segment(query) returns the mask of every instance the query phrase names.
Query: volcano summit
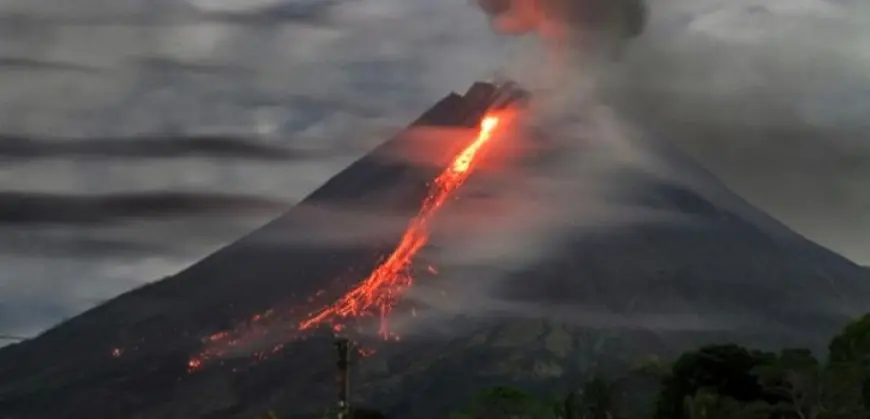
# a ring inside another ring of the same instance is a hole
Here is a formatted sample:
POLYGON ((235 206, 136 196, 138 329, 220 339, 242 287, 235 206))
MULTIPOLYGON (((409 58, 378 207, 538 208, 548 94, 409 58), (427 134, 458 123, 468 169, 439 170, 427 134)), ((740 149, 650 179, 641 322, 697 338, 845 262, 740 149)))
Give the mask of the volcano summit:
MULTIPOLYGON (((251 418, 272 409, 283 418, 306 417, 329 406, 334 398, 331 328, 316 328, 300 333, 300 328, 387 263, 424 212, 445 171, 456 167, 457 158, 481 140, 488 123, 477 129, 494 106, 505 102, 504 90, 493 84, 477 83, 464 95, 450 94, 425 113, 412 127, 348 167, 283 216, 173 276, 125 294, 68 321, 35 338, 0 350, 0 411, 4 418, 211 418, 251 418)), ((632 187, 624 199, 636 206, 684 215, 690 222, 649 222, 604 229, 589 235, 567 229, 557 251, 510 273, 500 282, 498 297, 519 306, 552 307, 551 311, 532 311, 446 318, 444 326, 450 333, 413 334, 381 340, 359 332, 364 349, 375 353, 358 361, 355 398, 402 418, 435 418, 477 388, 507 383, 551 391, 576 383, 593 368, 618 368, 647 354, 670 354, 696 344, 726 340, 766 348, 797 345, 822 350, 827 338, 870 303, 870 272, 807 240, 749 205, 667 145, 650 141, 643 144, 673 171, 693 180, 688 184, 632 172, 624 175, 632 187)), ((437 284, 436 270, 417 258, 396 273, 437 284)), ((355 333, 355 323, 341 323, 342 332, 355 333)), ((414 312, 400 300, 395 311, 414 312)), ((457 210, 445 197, 443 211, 457 210)))

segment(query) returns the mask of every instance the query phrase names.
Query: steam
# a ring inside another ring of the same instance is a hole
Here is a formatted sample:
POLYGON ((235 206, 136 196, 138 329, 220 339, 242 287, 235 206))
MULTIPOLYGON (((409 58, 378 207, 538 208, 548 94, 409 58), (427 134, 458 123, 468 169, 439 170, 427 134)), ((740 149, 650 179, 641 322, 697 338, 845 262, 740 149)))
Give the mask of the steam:
MULTIPOLYGON (((641 24, 626 32, 626 21, 598 19, 578 11, 595 7, 596 1, 478 1, 496 31, 510 35, 536 34, 551 54, 542 69, 515 75, 524 86, 532 86, 537 103, 522 127, 506 142, 547 149, 558 156, 542 164, 477 174, 448 220, 441 246, 429 255, 445 273, 440 284, 417 284, 409 296, 434 312, 477 317, 499 313, 522 317, 546 315, 572 321, 582 318, 585 326, 630 325, 643 323, 621 312, 587 316, 600 308, 578 306, 565 310, 499 298, 497 291, 505 278, 562 250, 567 236, 605 231, 612 227, 651 222, 691 223, 684 214, 664 212, 626 203, 623 193, 635 185, 626 182, 624 173, 635 172, 692 190, 721 207, 759 224, 770 235, 790 234, 776 223, 752 213, 740 202, 727 202, 727 192, 697 181, 670 161, 660 161, 660 155, 636 144, 640 135, 660 137, 694 157, 755 204, 790 222, 801 207, 833 194, 835 199, 870 202, 870 195, 851 189, 835 192, 846 185, 867 183, 848 178, 857 174, 870 178, 857 164, 846 174, 838 165, 844 155, 870 162, 870 144, 860 139, 867 127, 856 108, 870 104, 870 96, 844 95, 849 89, 868 85, 866 51, 860 46, 870 17, 867 6, 813 3, 798 7, 781 2, 744 1, 732 5, 690 4, 677 0, 655 2, 648 28, 641 24), (786 196, 790 187, 797 187, 802 195, 786 196), (836 98, 852 100, 844 107, 836 98), (806 182, 792 183, 797 176, 806 182), (822 160, 820 166, 806 162, 822 160)), ((742 317, 706 315, 688 324, 675 312, 672 325, 685 323, 688 329, 723 329, 753 322, 742 317)), ((867 216, 853 213, 850 219, 870 228, 867 216)), ((668 317, 667 313, 646 313, 654 318, 668 317)), ((412 320, 399 318, 394 324, 402 325, 412 320)))

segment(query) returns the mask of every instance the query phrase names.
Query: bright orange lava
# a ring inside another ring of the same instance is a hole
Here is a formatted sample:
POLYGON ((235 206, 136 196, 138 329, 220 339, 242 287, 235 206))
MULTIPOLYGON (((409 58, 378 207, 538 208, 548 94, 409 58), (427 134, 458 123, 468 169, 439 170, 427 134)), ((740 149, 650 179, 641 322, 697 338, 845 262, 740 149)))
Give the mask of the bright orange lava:
POLYGON ((386 318, 391 308, 402 294, 413 283, 409 271, 413 257, 424 247, 429 237, 429 223, 432 217, 451 194, 463 184, 471 173, 475 159, 481 149, 492 137, 494 131, 499 124, 499 118, 495 116, 486 116, 482 120, 478 134, 474 141, 455 157, 449 166, 435 179, 419 212, 410 223, 397 247, 365 280, 334 303, 314 314, 299 324, 299 329, 304 330, 326 323, 334 324, 341 319, 359 316, 376 312, 381 318, 380 334, 385 337, 389 335, 386 318))
MULTIPOLYGON (((453 158, 451 163, 433 182, 419 212, 411 221, 396 248, 366 279, 332 304, 314 313, 299 323, 297 331, 303 331, 328 323, 337 333, 346 327, 340 320, 374 314, 380 315, 380 334, 386 338, 390 336, 387 324, 387 315, 396 302, 413 282, 409 272, 413 258, 426 244, 429 238, 429 224, 434 215, 452 193, 456 191, 467 179, 473 170, 479 151, 490 141, 501 120, 498 116, 487 116, 482 119, 476 139, 453 158)), ((258 327, 259 322, 272 315, 271 310, 261 315, 255 315, 247 327, 215 333, 204 340, 206 347, 203 351, 189 360, 188 367, 189 373, 201 369, 206 362, 221 357, 231 348, 236 347, 249 339, 264 336, 268 328, 258 327)), ((278 344, 269 353, 279 351, 283 345, 278 344)), ((267 356, 267 352, 258 352, 258 359, 267 356)), ((430 266, 428 270, 434 273, 435 269, 430 266)))

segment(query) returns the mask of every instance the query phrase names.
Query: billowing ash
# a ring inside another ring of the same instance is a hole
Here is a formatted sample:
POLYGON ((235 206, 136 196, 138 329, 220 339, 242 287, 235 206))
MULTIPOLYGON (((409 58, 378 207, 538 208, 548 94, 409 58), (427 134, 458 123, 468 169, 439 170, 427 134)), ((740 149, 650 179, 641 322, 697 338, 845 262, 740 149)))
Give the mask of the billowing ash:
POLYGON ((639 36, 644 30, 647 18, 647 8, 645 0, 477 0, 478 5, 490 18, 493 28, 499 32, 509 34, 521 34, 535 31, 546 37, 562 38, 580 36, 586 38, 592 37, 598 39, 623 40, 639 36))

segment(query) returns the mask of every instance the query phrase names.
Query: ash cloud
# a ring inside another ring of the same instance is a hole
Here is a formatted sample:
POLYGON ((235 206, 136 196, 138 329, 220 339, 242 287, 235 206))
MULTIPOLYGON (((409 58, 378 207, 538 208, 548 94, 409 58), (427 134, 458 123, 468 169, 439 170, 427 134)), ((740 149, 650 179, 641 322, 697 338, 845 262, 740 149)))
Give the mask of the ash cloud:
POLYGON ((639 36, 645 29, 648 11, 645 0, 477 0, 478 5, 489 17, 492 27, 498 32, 510 34, 521 34, 533 32, 543 37, 550 42, 585 42, 589 37, 599 41, 609 38, 621 41, 639 36))
MULTIPOLYGON (((523 305, 494 296, 501 278, 559 251, 567 232, 594 234, 615 226, 646 222, 692 223, 680 207, 657 212, 623 199, 622 193, 636 186, 622 174, 638 171, 701 196, 700 204, 709 204, 745 216, 773 237, 791 236, 774 221, 748 210, 742 202, 723 202, 726 193, 699 182, 697 173, 684 171, 673 161, 661 161, 656 153, 633 142, 642 135, 677 146, 751 202, 802 233, 859 261, 870 257, 870 243, 861 238, 870 226, 864 209, 870 196, 858 186, 870 182, 870 171, 865 170, 870 144, 865 139, 869 130, 861 110, 870 105, 870 96, 863 93, 870 84, 866 51, 862 45, 870 15, 865 5, 818 2, 801 6, 782 2, 742 1, 727 5, 695 4, 674 0, 653 3, 648 26, 641 36, 626 44, 625 54, 593 60, 581 52, 588 44, 538 24, 554 21, 551 16, 530 14, 491 2, 482 2, 485 10, 494 17, 494 27, 508 33, 537 32, 553 54, 542 72, 528 72, 517 77, 526 85, 537 88, 536 130, 556 143, 562 157, 532 172, 513 171, 482 190, 496 196, 506 186, 514 192, 490 200, 477 215, 454 223, 461 225, 432 258, 461 272, 446 288, 424 287, 412 292, 413 298, 450 313, 477 316, 501 312, 533 316, 548 312, 548 307, 523 305), (510 13, 536 18, 525 21, 507 22, 510 13), (458 296, 470 292, 474 297, 466 301, 458 296), (485 212, 491 221, 481 223, 485 212)), ((685 324, 687 329, 743 327, 754 320, 729 316, 705 315, 701 323, 672 318, 676 325, 685 324)), ((637 321, 612 312, 613 317, 593 315, 604 325, 637 321)), ((559 24, 570 27, 567 19, 559 24)))
MULTIPOLYGON (((864 209, 870 204, 870 195, 863 186, 870 178, 870 144, 866 139, 869 128, 865 116, 870 106, 870 65, 865 44, 870 7, 860 2, 745 0, 723 3, 706 1, 666 0, 649 3, 648 23, 640 35, 622 43, 624 51, 612 60, 590 60, 582 51, 589 43, 559 33, 556 37, 533 28, 549 49, 548 76, 528 76, 529 84, 549 86, 548 91, 573 90, 564 86, 586 86, 583 95, 594 92, 603 102, 635 127, 678 146, 746 199, 803 234, 860 263, 870 258, 870 242, 866 240, 870 219, 864 209)), ((533 5, 544 11, 551 7, 544 2, 500 2, 501 7, 489 6, 494 17, 533 5)), ((570 27, 570 15, 561 20, 546 14, 541 19, 570 27)))

